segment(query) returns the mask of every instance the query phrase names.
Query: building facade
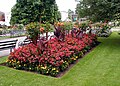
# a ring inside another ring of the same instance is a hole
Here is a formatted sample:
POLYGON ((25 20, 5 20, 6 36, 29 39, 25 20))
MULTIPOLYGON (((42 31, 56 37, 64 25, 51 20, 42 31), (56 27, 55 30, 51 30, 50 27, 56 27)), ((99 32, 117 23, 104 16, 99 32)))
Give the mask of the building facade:
POLYGON ((5 13, 4 13, 0 11, 0 21, 3 21, 4 23, 5 19, 5 13))

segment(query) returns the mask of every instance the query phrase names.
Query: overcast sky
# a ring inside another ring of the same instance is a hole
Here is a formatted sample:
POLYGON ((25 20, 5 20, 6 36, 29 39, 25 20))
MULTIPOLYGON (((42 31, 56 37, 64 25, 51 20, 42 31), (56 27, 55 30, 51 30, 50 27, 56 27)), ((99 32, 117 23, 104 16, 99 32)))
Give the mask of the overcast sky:
MULTIPOLYGON (((56 0, 56 2, 58 6, 60 11, 68 11, 68 9, 70 9, 74 11, 75 11, 75 9, 77 2, 76 4, 75 0, 56 0)), ((0 0, 0 11, 5 12, 10 12, 11 10, 11 9, 16 2, 16 0, 0 0)))
POLYGON ((10 12, 11 10, 11 9, 16 2, 16 0, 0 0, 0 11, 5 12, 10 12))
POLYGON ((68 9, 70 9, 74 11, 75 11, 76 6, 77 2, 76 4, 75 0, 56 0, 56 2, 58 6, 60 11, 68 11, 68 9))
MULTIPOLYGON (((77 2, 74 1, 76 0, 56 0, 56 2, 58 6, 60 11, 64 11, 68 12, 68 9, 72 9, 70 10, 75 11, 76 6, 77 2)), ((67 14, 62 12, 61 15, 62 13, 62 19, 64 22, 65 18, 66 20, 67 14)))

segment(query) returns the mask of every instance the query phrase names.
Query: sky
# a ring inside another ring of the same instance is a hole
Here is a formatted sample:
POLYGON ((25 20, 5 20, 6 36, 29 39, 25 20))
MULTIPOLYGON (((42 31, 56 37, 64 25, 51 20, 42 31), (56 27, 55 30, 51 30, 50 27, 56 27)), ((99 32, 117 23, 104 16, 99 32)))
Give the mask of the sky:
MULTIPOLYGON (((77 2, 74 1, 76 0, 56 0, 57 6, 58 4, 59 11, 68 11, 68 9, 72 9, 70 10, 75 11, 75 9, 77 2)), ((7 12, 11 12, 11 8, 15 5, 16 1, 17 0, 0 0, 0 11, 7 13, 7 12)), ((68 15, 64 12, 62 12, 62 19, 63 21, 66 17, 68 15)))
POLYGON ((10 12, 11 10, 11 9, 16 2, 16 0, 0 0, 0 11, 5 12, 10 12))
POLYGON ((76 0, 56 0, 56 2, 58 6, 60 11, 68 11, 68 9, 70 9, 74 11, 75 11, 76 6, 77 2, 74 1, 76 0))
MULTIPOLYGON (((59 11, 64 11, 68 12, 68 9, 70 9, 75 12, 75 7, 76 9, 77 2, 74 1, 76 0, 56 0, 57 6, 58 4, 59 11)), ((67 13, 63 12, 61 12, 62 16, 62 20, 64 21, 66 19, 67 15, 67 13)))

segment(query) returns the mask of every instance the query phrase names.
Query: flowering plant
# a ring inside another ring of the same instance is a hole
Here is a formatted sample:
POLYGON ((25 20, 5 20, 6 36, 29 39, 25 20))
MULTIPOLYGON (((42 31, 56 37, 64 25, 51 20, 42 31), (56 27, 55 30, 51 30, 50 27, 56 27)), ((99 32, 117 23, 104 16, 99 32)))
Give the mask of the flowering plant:
POLYGON ((45 29, 40 33, 46 33, 46 41, 48 38, 48 32, 51 32, 53 29, 51 24, 47 22, 45 24, 41 24, 40 27, 45 29))
POLYGON ((33 42, 36 46, 37 43, 37 41, 40 31, 39 32, 40 27, 40 24, 37 22, 33 22, 29 24, 26 26, 26 28, 28 36, 33 42))
POLYGON ((7 61, 7 65, 14 68, 19 69, 34 71, 38 72, 39 73, 53 76, 57 76, 60 72, 64 71, 69 65, 73 63, 78 59, 82 57, 83 53, 84 53, 91 49, 92 46, 95 41, 96 41, 95 36, 96 35, 91 35, 91 36, 87 34, 84 34, 82 39, 78 39, 70 35, 65 36, 65 40, 64 42, 59 41, 55 38, 48 40, 48 47, 47 49, 41 50, 39 47, 39 45, 29 44, 19 48, 10 54, 7 61))

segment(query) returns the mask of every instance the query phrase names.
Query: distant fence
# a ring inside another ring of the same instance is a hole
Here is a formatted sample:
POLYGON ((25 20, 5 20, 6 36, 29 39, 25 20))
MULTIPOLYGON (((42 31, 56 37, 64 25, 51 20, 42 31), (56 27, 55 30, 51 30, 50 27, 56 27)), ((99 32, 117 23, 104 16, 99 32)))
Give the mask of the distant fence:
POLYGON ((0 36, 8 36, 13 37, 16 36, 14 37, 25 35, 26 33, 26 31, 22 29, 23 30, 1 30, 0 32, 0 36))

